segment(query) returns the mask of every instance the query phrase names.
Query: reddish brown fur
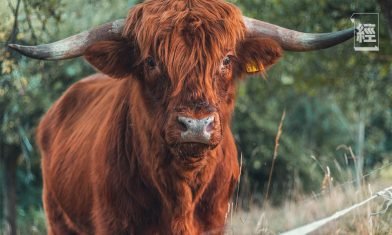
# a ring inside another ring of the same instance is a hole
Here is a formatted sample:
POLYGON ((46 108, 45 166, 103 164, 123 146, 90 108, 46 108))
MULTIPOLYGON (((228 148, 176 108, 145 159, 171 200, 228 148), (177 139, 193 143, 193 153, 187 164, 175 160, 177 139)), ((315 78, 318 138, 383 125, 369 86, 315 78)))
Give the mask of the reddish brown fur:
POLYGON ((41 121, 37 137, 43 157, 42 164, 44 183, 44 203, 48 221, 49 234, 198 234, 209 231, 223 233, 228 204, 239 173, 236 147, 230 128, 230 121, 234 106, 235 79, 245 75, 245 64, 252 63, 267 67, 275 62, 281 55, 281 49, 276 43, 268 39, 252 38, 246 35, 240 11, 232 5, 219 1, 200 0, 168 1, 147 1, 130 10, 124 33, 124 41, 109 41, 96 43, 86 51, 85 58, 99 70, 108 75, 98 74, 74 84, 53 106, 41 121), (179 127, 176 121, 178 115, 202 118, 212 113, 216 118, 211 143, 207 145, 189 143, 179 144, 179 127), (233 59, 230 64, 223 64, 222 60, 226 55, 233 59), (155 60, 156 65, 152 66, 147 63, 149 56, 155 60))

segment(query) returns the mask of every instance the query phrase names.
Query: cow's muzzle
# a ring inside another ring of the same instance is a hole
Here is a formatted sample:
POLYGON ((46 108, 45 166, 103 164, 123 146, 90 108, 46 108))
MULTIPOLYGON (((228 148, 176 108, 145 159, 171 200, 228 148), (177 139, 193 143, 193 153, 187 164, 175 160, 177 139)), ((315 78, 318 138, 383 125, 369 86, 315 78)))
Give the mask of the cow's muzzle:
POLYGON ((174 155, 182 157, 198 157, 204 155, 205 153, 214 149, 218 146, 222 139, 222 125, 219 113, 213 109, 205 108, 197 113, 191 110, 183 110, 179 112, 171 113, 165 126, 163 134, 166 142, 174 155))
POLYGON ((183 116, 178 116, 177 120, 182 128, 181 134, 180 143, 196 143, 209 144, 210 142, 213 131, 214 131, 215 119, 214 115, 212 115, 201 119, 197 119, 183 116))

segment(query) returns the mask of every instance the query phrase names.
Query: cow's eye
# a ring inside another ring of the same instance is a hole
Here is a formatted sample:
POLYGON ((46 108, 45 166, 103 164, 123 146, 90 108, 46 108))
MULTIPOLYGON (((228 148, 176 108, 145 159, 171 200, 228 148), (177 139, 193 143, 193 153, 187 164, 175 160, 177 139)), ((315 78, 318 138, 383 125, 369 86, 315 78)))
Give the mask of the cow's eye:
POLYGON ((222 63, 225 67, 226 66, 230 65, 231 61, 230 57, 228 56, 227 56, 223 59, 222 63))
POLYGON ((151 57, 151 56, 147 58, 146 63, 148 67, 153 68, 156 66, 156 63, 153 57, 151 57))

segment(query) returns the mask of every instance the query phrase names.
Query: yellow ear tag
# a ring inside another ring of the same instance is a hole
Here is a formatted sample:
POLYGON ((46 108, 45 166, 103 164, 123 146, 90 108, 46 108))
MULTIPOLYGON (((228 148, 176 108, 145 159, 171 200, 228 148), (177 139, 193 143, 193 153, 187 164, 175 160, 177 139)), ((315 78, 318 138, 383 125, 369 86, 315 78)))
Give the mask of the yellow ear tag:
POLYGON ((255 73, 261 71, 265 70, 264 69, 264 67, 261 63, 260 66, 260 67, 253 63, 248 63, 250 64, 246 64, 246 71, 249 73, 255 73))

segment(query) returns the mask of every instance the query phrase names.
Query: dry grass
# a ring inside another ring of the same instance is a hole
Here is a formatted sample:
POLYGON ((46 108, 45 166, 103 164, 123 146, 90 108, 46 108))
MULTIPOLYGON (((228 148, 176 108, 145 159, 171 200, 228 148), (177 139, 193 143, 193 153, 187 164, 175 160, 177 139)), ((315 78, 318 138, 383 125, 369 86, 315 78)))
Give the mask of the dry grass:
MULTIPOLYGON (((384 169, 376 178, 382 178, 384 182, 370 183, 370 191, 368 186, 364 186, 361 191, 357 191, 354 186, 346 185, 343 187, 330 187, 330 191, 325 192, 322 196, 315 197, 300 195, 295 196, 296 201, 287 201, 278 207, 273 207, 267 204, 264 209, 254 206, 248 212, 232 206, 236 211, 228 216, 228 224, 226 234, 232 235, 264 234, 276 234, 296 228, 300 226, 331 215, 337 211, 369 198, 371 194, 376 192, 391 185, 392 179, 392 167, 387 167, 390 169, 384 169)), ((330 234, 343 235, 348 234, 369 235, 392 235, 392 207, 384 214, 374 216, 370 215, 375 212, 382 211, 385 207, 381 198, 379 198, 366 205, 353 211, 337 221, 328 224, 312 234, 330 234)), ((19 234, 45 234, 45 228, 44 215, 42 210, 29 215, 24 220, 19 222, 20 228, 19 234)))
MULTIPOLYGON (((277 234, 329 216, 338 211, 369 198, 371 194, 392 185, 390 178, 389 181, 373 183, 368 187, 364 186, 361 190, 356 190, 353 186, 337 187, 333 187, 322 196, 316 198, 308 196, 301 197, 296 201, 287 201, 278 207, 273 207, 267 204, 263 209, 256 207, 251 207, 250 211, 239 210, 234 214, 227 228, 227 234, 277 234)), ((366 205, 353 211, 340 219, 326 225, 312 234, 392 234, 392 211, 388 210, 385 214, 375 215, 371 214, 382 210, 384 205, 382 199, 378 198, 366 205)))
MULTIPOLYGON (((288 200, 278 207, 274 207, 270 205, 268 200, 275 160, 278 155, 279 142, 282 132, 283 123, 285 116, 285 112, 283 112, 276 137, 275 142, 274 154, 267 185, 267 190, 262 207, 249 205, 249 210, 234 209, 231 214, 225 234, 239 234, 243 235, 252 234, 277 234, 292 230, 315 221, 329 217, 337 212, 355 205, 356 209, 341 217, 326 224, 311 234, 372 234, 381 234, 392 235, 392 194, 389 190, 387 197, 372 197, 375 193, 392 186, 392 170, 391 163, 386 161, 383 167, 374 170, 361 178, 357 178, 357 181, 351 180, 337 187, 333 186, 334 181, 328 166, 324 167, 320 165, 325 174, 321 183, 320 194, 311 196, 301 195, 295 195, 295 200, 288 200), (354 183, 366 179, 373 184, 354 187, 354 183), (365 201, 370 201, 365 203, 358 208, 358 203, 365 201)), ((351 158, 355 160, 355 156, 350 147, 351 158)), ((236 200, 238 200, 238 191, 236 200)))

